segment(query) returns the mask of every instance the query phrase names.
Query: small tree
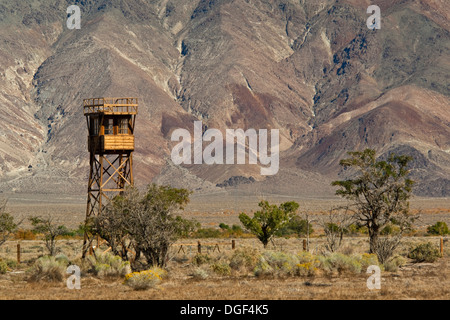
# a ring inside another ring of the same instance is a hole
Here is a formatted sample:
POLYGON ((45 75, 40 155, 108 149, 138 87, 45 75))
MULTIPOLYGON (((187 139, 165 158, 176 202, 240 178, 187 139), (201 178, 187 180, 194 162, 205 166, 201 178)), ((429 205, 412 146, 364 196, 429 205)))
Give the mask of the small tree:
POLYGON ((92 230, 98 235, 106 240, 115 254, 120 255, 125 261, 129 257, 128 253, 132 249, 136 253, 131 267, 135 270, 155 266, 164 267, 167 261, 169 246, 178 239, 192 233, 199 224, 176 215, 176 212, 183 209, 184 205, 188 203, 191 192, 185 189, 179 189, 168 186, 158 186, 152 183, 144 193, 133 187, 129 188, 114 199, 98 217, 94 218, 92 230), (141 259, 141 254, 146 260, 141 259))
POLYGON ((67 228, 63 225, 58 225, 53 223, 53 219, 49 216, 45 218, 39 217, 33 217, 29 218, 30 221, 33 227, 33 232, 42 233, 44 236, 45 245, 49 251, 50 256, 56 255, 57 247, 56 248, 57 241, 57 237, 61 235, 67 234, 69 232, 67 228))
POLYGON ((147 266, 155 266, 164 267, 166 263, 169 247, 173 243, 186 232, 186 227, 190 227, 191 223, 174 214, 179 210, 184 209, 184 205, 188 203, 191 192, 186 189, 173 188, 169 186, 158 186, 153 184, 148 187, 147 191, 142 197, 140 202, 132 209, 132 213, 127 221, 128 231, 134 243, 137 255, 141 252, 145 257, 147 262, 147 266))
POLYGON ((14 233, 17 229, 19 225, 14 222, 14 219, 10 214, 6 212, 6 206, 7 202, 6 200, 2 200, 1 202, 0 200, 0 246, 8 239, 10 235, 14 233))
POLYGON ((441 236, 445 235, 450 234, 450 232, 448 226, 445 222, 439 221, 432 225, 427 227, 427 233, 431 235, 441 235, 441 236))
POLYGON ((265 248, 272 237, 278 230, 284 226, 291 220, 299 206, 297 203, 292 201, 283 203, 278 206, 274 205, 270 205, 267 201, 262 201, 257 205, 262 209, 256 212, 255 211, 253 218, 251 218, 244 213, 239 214, 239 218, 244 227, 252 233, 256 235, 258 239, 262 242, 265 248))
POLYGON ((125 261, 127 261, 132 257, 129 255, 132 245, 133 245, 129 236, 128 235, 128 220, 134 208, 139 205, 140 200, 140 195, 137 189, 131 188, 124 193, 115 197, 112 201, 108 203, 102 213, 94 217, 87 224, 89 231, 103 239, 106 240, 114 255, 119 256, 125 261))
POLYGON ((416 217, 409 213, 409 200, 413 183, 409 176, 408 163, 413 159, 409 156, 390 154, 387 160, 376 160, 374 149, 367 149, 361 152, 349 152, 350 158, 341 160, 340 165, 347 169, 356 169, 357 173, 356 177, 352 179, 331 182, 333 186, 338 186, 337 194, 349 200, 354 208, 356 221, 367 227, 369 235, 370 253, 376 253, 381 263, 390 256, 398 245, 403 232, 409 228, 416 217), (380 232, 389 222, 399 226, 399 231, 394 238, 385 238, 380 242, 380 232), (380 254, 382 250, 389 250, 383 254, 380 254))

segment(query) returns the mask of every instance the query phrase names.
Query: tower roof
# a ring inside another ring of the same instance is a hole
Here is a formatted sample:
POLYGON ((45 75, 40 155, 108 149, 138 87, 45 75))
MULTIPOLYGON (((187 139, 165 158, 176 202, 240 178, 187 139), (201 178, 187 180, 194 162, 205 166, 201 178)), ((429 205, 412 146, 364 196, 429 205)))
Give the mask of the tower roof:
POLYGON ((91 98, 83 100, 84 115, 86 116, 99 113, 111 115, 136 115, 138 111, 138 98, 91 98))

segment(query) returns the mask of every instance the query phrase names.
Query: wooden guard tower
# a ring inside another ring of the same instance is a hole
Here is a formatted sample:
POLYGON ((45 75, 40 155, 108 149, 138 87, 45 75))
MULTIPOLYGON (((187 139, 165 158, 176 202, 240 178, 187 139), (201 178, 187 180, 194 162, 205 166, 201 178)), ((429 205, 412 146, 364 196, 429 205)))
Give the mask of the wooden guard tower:
MULTIPOLYGON (((101 214, 104 207, 113 197, 124 191, 126 185, 133 185, 132 156, 135 145, 134 130, 136 117, 138 110, 138 98, 92 98, 83 100, 84 113, 86 117, 89 134, 88 139, 88 149, 90 153, 90 167, 86 216, 86 221, 92 217, 101 214)), ((83 252, 82 256, 85 257, 87 251, 92 245, 93 236, 86 232, 84 237, 83 252)))

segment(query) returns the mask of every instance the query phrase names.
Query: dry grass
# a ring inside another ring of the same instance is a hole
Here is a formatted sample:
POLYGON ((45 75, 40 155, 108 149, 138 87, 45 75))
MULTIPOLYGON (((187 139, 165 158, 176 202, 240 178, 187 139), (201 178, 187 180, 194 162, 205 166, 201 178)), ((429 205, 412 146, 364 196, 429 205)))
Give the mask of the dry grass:
MULTIPOLYGON (((259 278, 249 274, 218 275, 203 265, 209 275, 204 279, 192 277, 194 268, 192 260, 197 251, 197 239, 182 239, 177 244, 184 244, 184 252, 178 252, 180 246, 174 246, 168 268, 168 276, 155 288, 144 291, 136 291, 123 284, 123 279, 100 279, 90 275, 81 275, 81 290, 69 290, 66 286, 65 281, 54 283, 44 281, 34 282, 27 281, 27 270, 39 256, 47 254, 42 240, 20 240, 21 248, 21 264, 6 274, 0 274, 0 299, 71 299, 84 300, 107 299, 117 300, 136 299, 162 299, 166 300, 183 299, 195 300, 218 299, 249 300, 281 299, 449 299, 450 295, 449 265, 450 259, 450 250, 446 248, 445 257, 432 264, 409 264, 395 272, 382 272, 382 290, 369 290, 365 284, 369 275, 364 273, 353 275, 317 275, 313 277, 259 278)), ((222 222, 230 225, 239 223, 238 214, 242 211, 249 213, 257 208, 258 198, 236 198, 234 202, 221 203, 222 199, 218 196, 217 202, 210 199, 193 199, 183 216, 198 220, 205 227, 216 227, 222 222)), ((56 215, 56 220, 70 228, 76 228, 84 219, 85 206, 83 197, 76 197, 68 199, 44 201, 39 196, 35 203, 25 203, 20 199, 11 198, 9 204, 10 212, 25 219, 28 215, 49 214, 56 215)), ((420 232, 413 237, 406 237, 397 253, 405 255, 410 248, 424 241, 430 241, 438 247, 439 237, 418 237, 427 226, 438 221, 446 221, 450 226, 450 209, 448 209, 448 199, 419 199, 411 204, 414 210, 423 210, 422 219, 417 227, 420 232)), ((216 259, 232 255, 231 239, 199 239, 203 245, 202 252, 216 259), (220 252, 213 246, 220 243, 220 252)), ((311 199, 307 201, 300 200, 301 212, 308 212, 312 215, 319 215, 329 209, 337 201, 333 199, 327 200, 311 199)), ((277 238, 267 249, 298 253, 302 248, 302 239, 292 239, 277 238)), ((59 241, 58 245, 63 253, 74 263, 81 254, 82 240, 64 240, 59 241)), ((346 238, 342 250, 348 254, 368 251, 368 242, 366 236, 346 238)), ((18 240, 6 242, 0 249, 0 258, 15 260, 18 240)), ((256 238, 236 239, 237 248, 249 247, 262 249, 260 242, 256 238)), ((323 249, 325 239, 314 236, 311 240, 310 250, 315 254, 320 254, 323 249)), ((266 199, 273 203, 278 199, 266 199)), ((28 228, 25 222, 21 227, 28 228)), ((319 231, 318 227, 314 226, 315 231, 319 231)), ((445 245, 450 248, 450 242, 445 245)))
MULTIPOLYGON (((311 277, 298 277, 279 278, 267 277, 259 278, 249 274, 245 275, 233 273, 228 276, 220 276, 207 269, 209 275, 205 280, 192 277, 193 264, 192 259, 196 253, 196 246, 192 246, 191 251, 176 253, 179 247, 174 248, 168 267, 168 276, 155 288, 144 291, 135 291, 123 284, 123 279, 115 280, 99 279, 89 275, 83 275, 81 281, 81 290, 69 290, 66 286, 65 281, 54 283, 44 281, 36 282, 28 282, 26 270, 39 254, 33 250, 38 248, 38 241, 25 241, 21 242, 23 250, 27 251, 23 256, 25 262, 10 272, 0 276, 0 299, 79 299, 83 300, 108 299, 118 300, 135 299, 193 300, 218 299, 246 300, 281 299, 285 300, 296 299, 420 299, 446 299, 450 297, 449 263, 450 259, 448 249, 445 257, 432 264, 408 264, 395 272, 382 272, 382 290, 368 290, 366 284, 368 276, 363 272, 359 274, 327 275, 321 274, 311 277)), ((222 242, 220 253, 211 246, 203 246, 203 252, 215 259, 224 259, 232 255, 231 240, 221 239, 200 239, 204 244, 222 242)), ((298 252, 301 248, 302 239, 277 239, 278 249, 282 246, 285 252, 298 252)), ((82 242, 78 240, 63 240, 61 244, 62 251, 73 261, 79 253, 75 250, 82 242)), ((363 252, 367 247, 367 240, 363 238, 348 238, 347 245, 355 252, 363 252)), ((0 258, 15 259, 15 241, 10 241, 0 248, 0 258)), ((411 246, 425 240, 438 244, 438 238, 406 238, 399 252, 405 251, 411 246)), ((237 239, 237 247, 256 247, 262 249, 257 239, 237 239)), ((322 239, 313 237, 311 244, 313 249, 320 250, 322 239)), ((188 239, 183 242, 195 244, 196 240, 188 239)))

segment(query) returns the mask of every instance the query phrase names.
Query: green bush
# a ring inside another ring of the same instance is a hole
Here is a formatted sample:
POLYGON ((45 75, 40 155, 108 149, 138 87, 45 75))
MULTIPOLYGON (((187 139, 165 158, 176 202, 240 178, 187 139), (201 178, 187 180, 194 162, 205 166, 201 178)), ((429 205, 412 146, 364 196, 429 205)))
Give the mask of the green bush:
POLYGON ((217 274, 219 275, 226 276, 231 274, 231 269, 230 265, 224 262, 218 262, 211 265, 211 269, 217 274))
POLYGON ((321 263, 320 267, 327 272, 338 272, 339 274, 346 273, 360 273, 362 269, 362 264, 361 266, 360 258, 356 256, 349 256, 339 253, 333 253, 329 255, 324 257, 319 257, 321 263))
POLYGON ((201 228, 194 232, 192 237, 195 238, 217 238, 221 236, 221 230, 214 228, 201 228))
POLYGON ((0 260, 0 274, 5 274, 8 270, 8 266, 6 262, 2 260, 0 260))
POLYGON ((234 270, 238 270, 246 272, 253 270, 258 262, 260 253, 257 249, 253 248, 237 248, 233 253, 230 259, 229 266, 234 270))
POLYGON ((449 228, 445 222, 438 221, 433 225, 429 226, 427 229, 427 233, 431 235, 445 235, 450 234, 449 228))
POLYGON ((261 256, 256 266, 254 271, 256 276, 270 275, 283 277, 288 276, 295 276, 298 272, 298 265, 300 261, 297 255, 284 252, 276 251, 265 251, 261 256))
POLYGON ((234 224, 233 224, 231 228, 231 230, 232 234, 236 235, 240 235, 244 233, 244 231, 241 226, 234 224))
POLYGON ((196 267, 198 268, 195 268, 192 274, 193 278, 198 280, 202 280, 206 279, 209 275, 207 271, 204 269, 200 267, 196 267))
POLYGON ((6 261, 5 261, 8 267, 8 268, 13 269, 17 267, 18 263, 16 260, 12 259, 6 259, 6 261))
POLYGON ((400 228, 397 226, 391 223, 387 224, 380 232, 381 235, 387 235, 398 234, 400 232, 400 228))
MULTIPOLYGON (((280 236, 297 235, 298 237, 302 237, 307 235, 308 231, 308 225, 307 220, 303 219, 302 219, 298 216, 294 216, 287 224, 276 232, 276 236, 280 236)), ((309 227, 309 233, 310 235, 315 232, 312 226, 310 222, 309 227)))
POLYGON ((90 271, 95 275, 99 277, 122 277, 130 272, 130 264, 128 261, 124 261, 118 256, 116 256, 108 252, 103 253, 99 252, 96 252, 95 255, 96 256, 92 255, 87 258, 91 265, 90 271))
POLYGON ((210 263, 212 259, 208 254, 203 254, 199 253, 194 256, 192 261, 195 265, 199 266, 203 264, 210 263))
POLYGON ((420 244, 409 252, 408 257, 408 258, 412 259, 416 262, 430 262, 430 263, 434 262, 440 257, 440 253, 437 247, 430 242, 426 242, 428 243, 424 243, 420 244))
POLYGON ((219 224, 219 228, 221 228, 223 230, 230 230, 230 228, 227 224, 223 223, 221 223, 219 224))
POLYGON ((355 224, 351 224, 347 229, 349 234, 351 235, 368 234, 368 230, 366 226, 361 226, 357 224, 353 223, 355 224))
POLYGON ((401 256, 397 256, 395 257, 384 264, 384 270, 390 272, 395 272, 399 270, 397 269, 406 263, 406 260, 401 256))

